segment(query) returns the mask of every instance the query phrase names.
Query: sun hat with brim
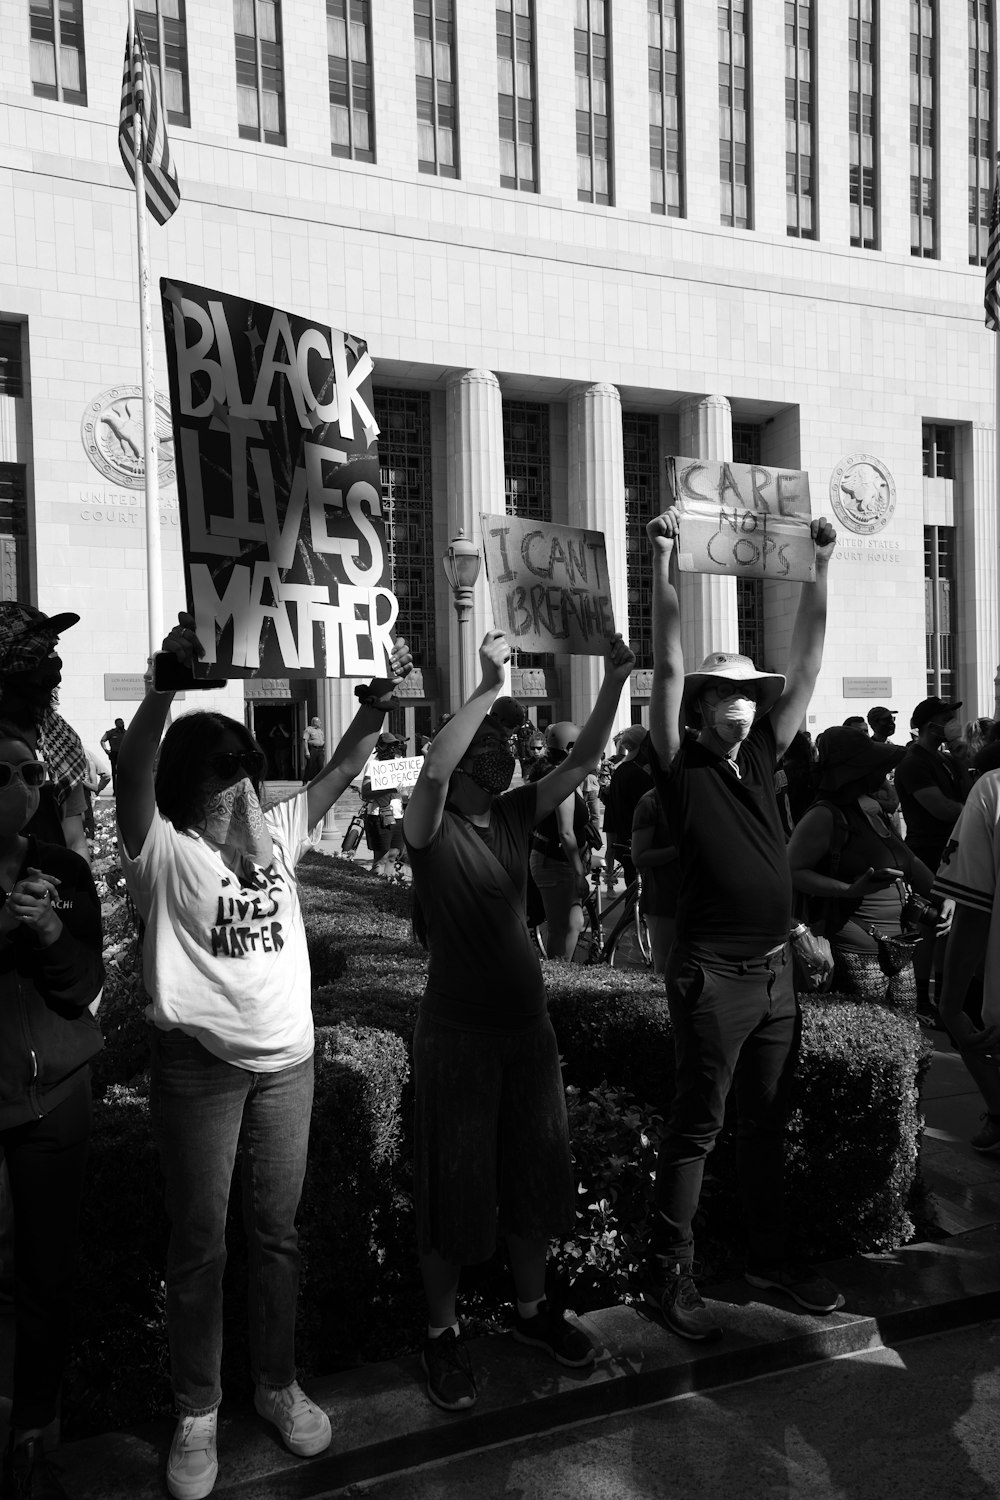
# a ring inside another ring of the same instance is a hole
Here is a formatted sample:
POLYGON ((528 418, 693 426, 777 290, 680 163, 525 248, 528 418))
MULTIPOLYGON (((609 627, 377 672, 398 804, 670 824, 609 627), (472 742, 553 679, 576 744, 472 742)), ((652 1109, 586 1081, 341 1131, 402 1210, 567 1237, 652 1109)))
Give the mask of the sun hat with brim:
POLYGON ((376 744, 384 747, 401 744, 405 745, 408 742, 403 738, 388 731, 383 731, 377 739, 376 744))
POLYGON ((751 658, 741 654, 717 652, 707 655, 697 672, 685 674, 683 701, 686 707, 707 687, 717 686, 724 682, 753 684, 759 686, 758 716, 765 714, 775 706, 784 690, 786 680, 783 675, 758 671, 751 658))
POLYGON ((839 726, 826 730, 819 739, 819 786, 821 791, 834 792, 878 773, 884 776, 901 761, 906 752, 906 747, 880 743, 869 737, 863 730, 839 726))

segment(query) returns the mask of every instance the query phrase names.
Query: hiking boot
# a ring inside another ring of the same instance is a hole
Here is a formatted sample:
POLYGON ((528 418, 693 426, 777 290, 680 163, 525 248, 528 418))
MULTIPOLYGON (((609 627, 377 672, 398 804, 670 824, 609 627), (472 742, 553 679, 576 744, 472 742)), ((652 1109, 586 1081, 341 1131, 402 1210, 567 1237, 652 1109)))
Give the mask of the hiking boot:
POLYGON ((280 1388, 270 1388, 258 1385, 255 1390, 254 1405, 258 1414, 276 1426, 286 1446, 292 1453, 302 1457, 311 1457, 325 1450, 330 1445, 332 1434, 331 1423, 326 1413, 304 1393, 296 1380, 280 1388))
POLYGON ((477 1400, 477 1391, 469 1353, 461 1335, 448 1328, 438 1338, 426 1338, 421 1357, 422 1367, 427 1377, 427 1393, 430 1400, 443 1410, 454 1411, 470 1408, 477 1400))
POLYGON ((27 1438, 15 1446, 11 1436, 3 1461, 3 1494, 6 1500, 67 1500, 67 1495, 57 1476, 57 1467, 45 1451, 40 1437, 27 1438))
POLYGON ((516 1310, 512 1332, 515 1340, 526 1345, 542 1349, 564 1366, 577 1368, 593 1363, 595 1356, 595 1350, 584 1332, 568 1322, 564 1314, 554 1311, 544 1299, 533 1316, 523 1318, 516 1310))
POLYGON ((820 1314, 825 1314, 836 1310, 844 1305, 844 1298, 834 1284, 805 1264, 787 1263, 773 1270, 763 1271, 745 1270, 745 1279, 749 1285, 761 1289, 772 1289, 784 1292, 805 1309, 820 1314))
POLYGON ((981 1117, 983 1121, 983 1127, 970 1141, 971 1146, 979 1152, 986 1154, 993 1154, 1000 1151, 1000 1116, 988 1114, 981 1117))
POLYGON ((218 1472, 217 1449, 217 1409, 200 1415, 184 1415, 179 1418, 167 1460, 166 1479, 168 1491, 177 1500, 204 1500, 214 1488, 218 1472))
POLYGON ((692 1340, 711 1340, 721 1337, 723 1330, 706 1306, 693 1279, 691 1263, 677 1261, 658 1255, 650 1258, 640 1286, 643 1301, 659 1312, 668 1328, 679 1335, 692 1340))

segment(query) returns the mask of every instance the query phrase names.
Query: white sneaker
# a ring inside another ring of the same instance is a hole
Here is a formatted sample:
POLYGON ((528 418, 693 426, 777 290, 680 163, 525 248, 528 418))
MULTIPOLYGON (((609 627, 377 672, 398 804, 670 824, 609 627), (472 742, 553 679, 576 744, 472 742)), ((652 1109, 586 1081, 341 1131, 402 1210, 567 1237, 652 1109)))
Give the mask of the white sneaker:
POLYGON ((206 1414, 179 1418, 167 1461, 166 1480, 169 1493, 177 1500, 204 1500, 213 1490, 218 1472, 217 1449, 217 1410, 206 1414))
POLYGON ((304 1457, 314 1456, 328 1447, 332 1437, 330 1420, 324 1411, 306 1396, 296 1380, 289 1385, 275 1390, 257 1385, 255 1393, 255 1410, 263 1417, 277 1427, 285 1444, 292 1453, 304 1457))

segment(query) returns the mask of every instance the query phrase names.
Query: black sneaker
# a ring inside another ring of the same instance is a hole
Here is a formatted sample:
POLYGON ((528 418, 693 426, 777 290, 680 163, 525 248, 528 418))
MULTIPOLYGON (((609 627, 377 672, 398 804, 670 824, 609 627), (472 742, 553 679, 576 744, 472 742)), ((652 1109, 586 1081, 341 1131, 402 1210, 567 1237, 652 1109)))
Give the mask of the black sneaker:
POLYGON ((779 1290, 786 1293, 803 1308, 819 1314, 827 1314, 843 1307, 845 1299, 834 1284, 805 1264, 788 1263, 773 1270, 756 1272, 747 1269, 744 1276, 747 1283, 755 1288, 779 1290))
POLYGON ((12 1437, 5 1452, 3 1463, 3 1500, 68 1500, 67 1493, 59 1481, 57 1467, 44 1450, 40 1439, 29 1438, 15 1446, 12 1437))
POLYGON ((701 1341, 713 1340, 721 1337, 723 1330, 706 1306, 693 1279, 691 1263, 675 1261, 661 1256, 653 1256, 648 1263, 640 1285, 643 1301, 659 1313, 670 1330, 685 1338, 701 1341))
POLYGON ((566 1367, 582 1367, 593 1362, 595 1358, 594 1348, 582 1330, 569 1323, 564 1314, 554 1311, 544 1299, 533 1316, 524 1318, 515 1310, 513 1338, 523 1344, 542 1349, 566 1367))
POLYGON ((470 1408, 477 1400, 477 1391, 469 1353, 462 1337, 449 1328, 437 1338, 426 1338, 421 1357, 422 1367, 427 1377, 427 1393, 430 1400, 443 1410, 454 1411, 470 1408))

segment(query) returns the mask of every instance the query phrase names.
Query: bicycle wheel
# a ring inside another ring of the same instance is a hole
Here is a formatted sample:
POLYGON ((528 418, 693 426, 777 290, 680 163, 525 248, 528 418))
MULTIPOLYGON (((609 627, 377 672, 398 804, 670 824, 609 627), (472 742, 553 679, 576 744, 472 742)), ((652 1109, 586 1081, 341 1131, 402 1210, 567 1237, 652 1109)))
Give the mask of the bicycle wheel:
POLYGON ((624 914, 608 941, 606 953, 608 962, 612 967, 634 969, 650 969, 651 961, 645 924, 636 907, 624 914), (644 949, 640 931, 647 941, 644 949))

